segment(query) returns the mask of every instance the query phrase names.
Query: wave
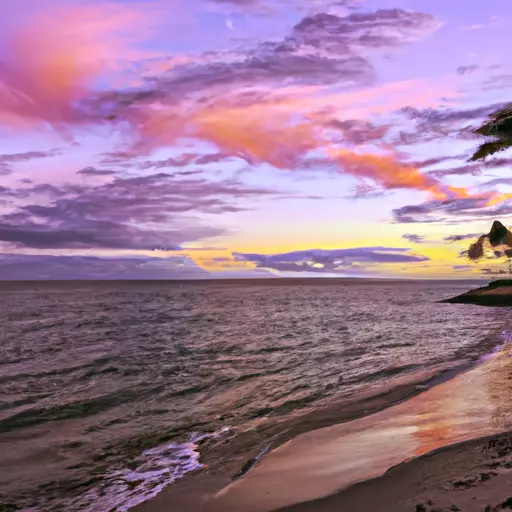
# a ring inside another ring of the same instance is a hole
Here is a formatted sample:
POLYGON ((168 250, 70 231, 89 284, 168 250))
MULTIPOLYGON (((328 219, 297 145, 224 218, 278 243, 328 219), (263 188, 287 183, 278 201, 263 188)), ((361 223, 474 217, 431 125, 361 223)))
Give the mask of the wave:
POLYGON ((105 512, 106 510, 118 512, 126 512, 132 508, 156 496, 167 486, 173 483, 188 473, 202 469, 206 467, 200 460, 200 453, 198 448, 202 442, 208 439, 218 438, 226 435, 231 431, 228 426, 216 432, 204 434, 192 434, 186 443, 167 443, 145 451, 140 456, 136 458, 131 468, 121 468, 106 475, 95 485, 88 489, 84 494, 63 503, 64 509, 85 512, 105 512))

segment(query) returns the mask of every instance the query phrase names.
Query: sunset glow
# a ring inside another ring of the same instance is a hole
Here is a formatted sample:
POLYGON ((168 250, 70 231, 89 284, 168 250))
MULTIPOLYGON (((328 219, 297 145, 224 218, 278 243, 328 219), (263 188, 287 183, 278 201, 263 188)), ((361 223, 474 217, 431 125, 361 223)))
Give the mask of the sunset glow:
MULTIPOLYGON (((504 152, 477 163, 467 161, 481 140, 472 131, 512 96, 512 70, 505 48, 510 5, 499 0, 467 6, 463 11, 444 1, 394 2, 392 9, 385 0, 321 2, 258 0, 253 2, 200 0, 192 5, 181 0, 31 0, 10 4, 0 26, 0 258, 7 272, 24 272, 53 261, 87 276, 95 257, 101 258, 102 277, 113 275, 130 259, 126 277, 182 278, 303 276, 412 277, 468 278, 481 276, 482 264, 468 261, 461 253, 497 219, 512 225, 512 186, 509 155, 504 152)), ((504 261, 497 259, 483 265, 499 267, 504 261)))

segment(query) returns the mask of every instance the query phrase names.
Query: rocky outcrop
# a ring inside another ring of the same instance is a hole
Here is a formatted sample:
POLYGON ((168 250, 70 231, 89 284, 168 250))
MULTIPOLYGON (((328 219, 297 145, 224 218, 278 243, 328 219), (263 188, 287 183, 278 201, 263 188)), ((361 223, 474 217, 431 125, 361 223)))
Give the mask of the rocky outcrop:
POLYGON ((484 257, 486 252, 486 248, 490 249, 494 254, 495 257, 512 257, 512 232, 499 221, 494 221, 489 233, 481 236, 469 248, 467 252, 469 259, 474 260, 478 260, 484 257))
POLYGON ((445 303, 474 304, 488 306, 512 306, 512 279, 505 279, 491 282, 488 286, 469 291, 458 296, 440 301, 440 302, 445 303))

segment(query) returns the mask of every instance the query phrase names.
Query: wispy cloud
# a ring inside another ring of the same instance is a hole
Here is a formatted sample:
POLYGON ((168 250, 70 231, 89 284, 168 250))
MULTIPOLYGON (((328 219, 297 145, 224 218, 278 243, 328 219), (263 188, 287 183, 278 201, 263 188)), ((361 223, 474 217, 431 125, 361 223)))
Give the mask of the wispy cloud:
POLYGON ((458 198, 454 199, 429 201, 419 204, 404 206, 393 210, 392 214, 395 222, 402 223, 467 222, 487 218, 497 218, 506 217, 512 215, 512 206, 509 202, 496 206, 489 205, 489 199, 484 197, 476 197, 474 198, 458 198))

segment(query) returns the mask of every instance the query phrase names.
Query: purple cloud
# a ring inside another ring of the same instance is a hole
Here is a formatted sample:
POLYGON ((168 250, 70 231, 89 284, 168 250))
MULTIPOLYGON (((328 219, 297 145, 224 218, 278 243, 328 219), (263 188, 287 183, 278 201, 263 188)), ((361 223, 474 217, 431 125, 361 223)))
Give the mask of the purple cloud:
POLYGON ((45 151, 30 151, 22 153, 8 154, 0 155, 0 163, 12 163, 23 162, 36 159, 47 158, 55 156, 61 153, 56 149, 45 151))
POLYGON ((462 234, 450 235, 443 238, 444 241, 454 243, 452 242, 456 242, 470 239, 474 239, 480 236, 480 234, 470 233, 468 234, 462 234))
POLYGON ((116 174, 116 171, 110 170, 98 169, 90 166, 77 171, 77 175, 78 174, 85 176, 93 177, 102 176, 111 176, 116 174))
POLYGON ((8 165, 3 163, 0 163, 0 176, 6 176, 12 174, 14 171, 11 166, 8 165))
POLYGON ((414 121, 414 128, 411 130, 400 130, 394 138, 393 143, 399 146, 405 146, 428 142, 449 137, 459 140, 475 140, 476 136, 473 131, 477 124, 494 112, 504 107, 505 103, 495 103, 468 109, 424 108, 408 107, 401 109, 400 113, 410 120, 414 121))
POLYGON ((0 280, 61 280, 92 279, 96 280, 139 279, 149 280, 154 279, 186 279, 209 278, 209 273, 200 268, 188 256, 175 256, 168 258, 137 258, 131 257, 103 258, 87 256, 62 256, 11 254, 0 254, 0 280))
POLYGON ((53 149, 46 151, 30 151, 22 153, 6 154, 0 156, 0 176, 4 176, 12 174, 14 171, 12 165, 20 162, 24 162, 36 159, 44 158, 48 158, 59 154, 59 150, 53 149))
POLYGON ((474 64, 473 65, 461 66, 458 67, 456 71, 458 75, 465 75, 470 74, 477 70, 481 66, 474 64))
POLYGON ((342 121, 334 119, 325 124, 326 128, 332 128, 340 133, 340 142, 347 144, 360 145, 370 142, 382 140, 386 135, 390 129, 390 125, 381 125, 375 124, 369 121, 357 120, 344 120, 342 121))
POLYGON ((495 207, 487 207, 488 198, 480 198, 461 198, 438 201, 436 200, 414 205, 407 205, 392 211, 394 221, 398 223, 423 223, 444 222, 457 219, 458 223, 462 217, 466 221, 475 220, 479 220, 490 217, 504 217, 512 214, 512 205, 505 203, 495 207))
POLYGON ((157 169, 183 167, 190 165, 194 165, 201 166, 224 161, 230 156, 220 152, 209 154, 200 154, 188 153, 180 155, 178 158, 169 158, 164 160, 150 161, 143 162, 140 166, 141 169, 157 169))
POLYGON ((397 47, 412 40, 421 38, 435 30, 439 25, 435 17, 429 14, 398 9, 379 9, 373 12, 360 13, 356 12, 343 17, 325 13, 321 13, 305 18, 294 27, 289 37, 285 39, 284 46, 288 48, 296 48, 307 47, 320 49, 336 55, 351 55, 358 49, 387 48, 397 47))
POLYGON ((156 248, 169 250, 178 249, 182 244, 224 234, 223 229, 206 226, 186 216, 190 213, 216 214, 239 211, 247 208, 236 205, 239 199, 249 199, 275 195, 277 191, 243 185, 233 180, 213 182, 202 179, 178 179, 166 174, 160 174, 131 178, 117 178, 102 186, 76 185, 59 188, 48 185, 40 185, 32 188, 14 190, 5 188, 0 191, 0 195, 22 199, 27 203, 6 214, 0 215, 0 241, 16 246, 43 249, 61 249, 86 248, 147 250, 156 248), (47 197, 47 204, 29 204, 32 195, 44 193, 47 197))
POLYGON ((415 263, 429 261, 428 257, 422 255, 410 254, 410 249, 402 248, 376 247, 362 247, 358 248, 327 250, 313 250, 296 251, 288 253, 268 255, 261 254, 233 253, 235 259, 254 263, 259 268, 273 269, 278 271, 328 273, 344 273, 356 264, 403 263, 415 263))
MULTIPOLYGON (((346 16, 323 13, 305 17, 293 27, 288 35, 280 41, 264 42, 235 54, 231 52, 216 55, 198 63, 191 63, 175 66, 164 73, 146 78, 145 86, 139 90, 123 91, 112 91, 99 96, 84 106, 89 111, 99 112, 102 119, 136 119, 140 121, 141 111, 132 107, 155 103, 181 105, 188 100, 208 102, 219 89, 228 87, 231 92, 236 86, 271 86, 305 84, 369 85, 375 82, 375 71, 367 55, 371 50, 396 48, 431 33, 438 25, 434 17, 428 14, 397 9, 381 10, 364 13, 352 13, 346 16)), ((246 91, 245 102, 257 103, 265 92, 246 91)))
POLYGON ((402 238, 407 240, 411 242, 412 243, 419 244, 424 242, 424 236, 415 234, 406 234, 402 235, 402 238))
POLYGON ((452 168, 435 170, 429 171, 427 174, 436 178, 443 178, 449 176, 455 176, 466 175, 477 176, 482 174, 482 165, 478 164, 468 164, 461 166, 452 168))
MULTIPOLYGON (((460 160, 466 157, 459 155, 454 156, 446 156, 434 157, 427 159, 419 161, 411 162, 412 165, 418 168, 424 168, 429 167, 452 160, 460 160)), ((435 172, 434 170, 430 172, 435 172)))

